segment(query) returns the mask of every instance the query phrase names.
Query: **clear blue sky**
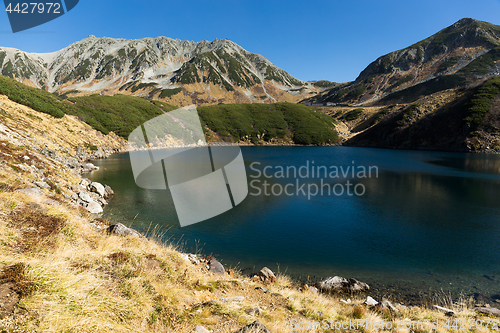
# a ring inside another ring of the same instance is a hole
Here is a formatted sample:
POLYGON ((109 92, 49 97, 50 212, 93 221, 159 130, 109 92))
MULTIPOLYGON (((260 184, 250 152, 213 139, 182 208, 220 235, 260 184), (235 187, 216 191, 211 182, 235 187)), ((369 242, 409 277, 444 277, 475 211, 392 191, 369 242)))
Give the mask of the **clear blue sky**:
POLYGON ((324 79, 340 82, 353 80, 371 62, 383 54, 403 48, 423 39, 465 17, 470 17, 500 25, 500 0, 417 0, 312 1, 234 0, 230 1, 204 0, 149 0, 144 1, 122 0, 80 0, 79 4, 67 14, 53 21, 27 31, 12 34, 6 12, 0 13, 0 46, 14 47, 29 52, 53 52, 90 35, 132 39, 161 36, 195 41, 228 38, 251 52, 261 54, 294 76, 305 81, 324 79))

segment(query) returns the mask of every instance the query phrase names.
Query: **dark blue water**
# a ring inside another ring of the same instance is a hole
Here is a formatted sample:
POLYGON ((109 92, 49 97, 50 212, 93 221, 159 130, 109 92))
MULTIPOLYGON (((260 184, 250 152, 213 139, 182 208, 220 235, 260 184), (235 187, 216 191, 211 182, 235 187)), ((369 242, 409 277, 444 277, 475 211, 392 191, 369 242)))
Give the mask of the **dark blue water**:
POLYGON ((500 155, 404 151, 342 147, 242 147, 249 181, 256 180, 247 198, 237 207, 215 218, 183 228, 179 224, 169 191, 147 190, 136 187, 127 154, 119 154, 95 163, 102 168, 90 176, 93 180, 111 185, 116 194, 105 211, 105 217, 145 232, 158 225, 164 239, 182 245, 186 250, 215 255, 226 265, 241 269, 269 267, 301 279, 338 275, 357 278, 372 285, 374 293, 391 295, 413 301, 439 290, 455 294, 471 295, 476 293, 500 299, 500 192, 500 155), (337 178, 321 176, 298 179, 302 184, 321 187, 324 183, 346 189, 346 180, 364 190, 364 195, 327 195, 326 190, 323 194, 309 197, 301 192, 292 196, 256 195, 258 187, 263 193, 265 181, 276 190, 288 184, 296 184, 297 178, 263 177, 256 169, 276 172, 278 166, 297 168, 314 162, 314 166, 357 167, 378 167, 378 173, 337 178))

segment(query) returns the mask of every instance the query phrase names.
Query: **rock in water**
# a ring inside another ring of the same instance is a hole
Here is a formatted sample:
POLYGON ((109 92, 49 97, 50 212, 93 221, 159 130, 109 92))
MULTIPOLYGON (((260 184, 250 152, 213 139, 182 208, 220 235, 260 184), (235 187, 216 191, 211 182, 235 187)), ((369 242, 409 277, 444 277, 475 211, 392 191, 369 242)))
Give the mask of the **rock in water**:
POLYGON ((126 236, 143 237, 140 233, 133 229, 129 228, 122 224, 121 223, 117 223, 108 227, 108 232, 119 236, 126 236))
POLYGON ((256 281, 260 281, 266 283, 272 283, 276 282, 276 277, 272 271, 269 268, 265 267, 264 268, 260 270, 257 274, 252 277, 252 280, 256 281))
POLYGON ((103 212, 103 211, 102 207, 98 203, 94 201, 90 201, 87 206, 86 208, 90 213, 95 214, 99 214, 103 212))
POLYGON ((352 278, 348 279, 339 276, 330 277, 325 279, 318 283, 318 288, 324 291, 333 293, 338 292, 349 293, 364 292, 369 290, 369 285, 365 283, 352 278))
POLYGON ((91 191, 96 193, 100 195, 98 196, 104 197, 105 195, 105 189, 103 185, 97 182, 92 182, 90 185, 90 189, 91 191))
POLYGON ((239 333, 270 333, 270 331, 262 324, 257 320, 253 322, 253 323, 246 326, 237 331, 239 333))
POLYGON ((222 264, 219 262, 214 258, 212 258, 209 263, 209 271, 216 274, 223 275, 225 274, 225 270, 222 264))
POLYGON ((105 193, 104 198, 107 199, 114 195, 114 192, 110 186, 106 185, 104 185, 105 193))

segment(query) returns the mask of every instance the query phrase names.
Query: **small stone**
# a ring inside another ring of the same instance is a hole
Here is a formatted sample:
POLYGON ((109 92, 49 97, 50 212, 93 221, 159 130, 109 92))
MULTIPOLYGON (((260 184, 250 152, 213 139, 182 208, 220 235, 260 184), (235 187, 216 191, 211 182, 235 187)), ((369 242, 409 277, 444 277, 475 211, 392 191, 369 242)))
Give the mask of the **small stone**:
POLYGON ((374 306, 380 303, 378 302, 370 296, 368 296, 366 302, 365 300, 365 304, 369 305, 370 306, 374 306))
POLYGON ((83 191, 79 193, 79 198, 84 201, 90 203, 92 201, 93 201, 89 194, 87 192, 83 191))
POLYGON ((194 332, 197 333, 210 333, 210 331, 204 327, 202 326, 198 326, 196 327, 194 332))

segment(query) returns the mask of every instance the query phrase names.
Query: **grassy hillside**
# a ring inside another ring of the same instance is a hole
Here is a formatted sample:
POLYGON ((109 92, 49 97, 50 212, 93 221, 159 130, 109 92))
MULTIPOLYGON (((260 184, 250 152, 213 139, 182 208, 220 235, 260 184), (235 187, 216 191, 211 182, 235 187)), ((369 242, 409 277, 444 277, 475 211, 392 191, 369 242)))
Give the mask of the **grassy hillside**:
MULTIPOLYGON (((221 139, 232 142, 248 141, 253 143, 262 142, 291 142, 299 144, 323 144, 336 142, 337 136, 333 130, 334 122, 331 118, 304 106, 290 103, 277 103, 275 104, 240 104, 207 106, 199 108, 199 113, 206 131, 213 134, 212 141, 221 139)), ((123 138, 127 138, 131 131, 146 121, 176 108, 176 107, 160 101, 149 101, 142 98, 124 95, 106 96, 96 95, 70 98, 66 100, 45 91, 27 86, 4 76, 0 76, 0 94, 4 94, 14 101, 39 111, 59 118, 66 114, 75 115, 88 124, 105 134, 112 132, 123 138)))
POLYGON ((337 141, 337 134, 332 130, 335 121, 330 117, 300 104, 284 103, 277 103, 273 104, 239 104, 206 106, 197 108, 203 125, 219 135, 225 141, 237 142, 247 140, 254 143, 292 140, 295 144, 316 144, 333 143, 337 141))
POLYGON ((468 89, 452 89, 421 98, 412 104, 395 106, 392 111, 373 126, 348 140, 346 145, 408 149, 417 149, 463 151, 500 152, 500 138, 498 134, 500 130, 500 77, 497 76, 474 88, 468 89))

